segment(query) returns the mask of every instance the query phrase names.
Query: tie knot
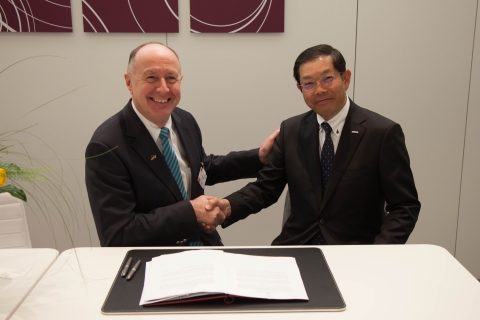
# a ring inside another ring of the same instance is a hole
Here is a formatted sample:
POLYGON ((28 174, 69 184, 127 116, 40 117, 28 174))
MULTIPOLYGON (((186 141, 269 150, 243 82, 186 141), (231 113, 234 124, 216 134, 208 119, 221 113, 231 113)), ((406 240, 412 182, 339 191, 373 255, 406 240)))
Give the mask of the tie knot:
POLYGON ((163 139, 167 138, 168 140, 169 134, 169 129, 166 127, 162 128, 161 127, 160 136, 163 139))
POLYGON ((326 134, 329 134, 332 130, 331 126, 326 122, 323 122, 321 125, 326 134))

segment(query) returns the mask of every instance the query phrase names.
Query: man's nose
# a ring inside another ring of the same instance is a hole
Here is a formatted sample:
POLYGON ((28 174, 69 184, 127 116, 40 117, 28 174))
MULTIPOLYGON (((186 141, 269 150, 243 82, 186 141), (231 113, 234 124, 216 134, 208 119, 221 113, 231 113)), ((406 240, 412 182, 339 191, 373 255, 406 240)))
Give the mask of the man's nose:
POLYGON ((315 88, 315 93, 318 94, 322 94, 326 92, 327 90, 322 86, 321 82, 317 80, 315 88))
POLYGON ((156 91, 160 93, 165 93, 169 91, 169 88, 167 84, 165 79, 164 78, 160 78, 158 82, 158 84, 156 88, 156 91))

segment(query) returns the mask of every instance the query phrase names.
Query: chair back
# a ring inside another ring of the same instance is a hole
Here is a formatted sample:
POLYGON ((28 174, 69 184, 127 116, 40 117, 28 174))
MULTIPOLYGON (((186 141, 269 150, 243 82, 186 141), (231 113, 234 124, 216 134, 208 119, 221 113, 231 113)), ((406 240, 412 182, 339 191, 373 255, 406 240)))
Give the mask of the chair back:
POLYGON ((287 192, 285 200, 283 217, 282 228, 283 226, 291 214, 291 204, 289 191, 287 188, 287 192))
POLYGON ((0 193, 0 248, 32 248, 24 206, 22 201, 12 196, 7 192, 0 193))

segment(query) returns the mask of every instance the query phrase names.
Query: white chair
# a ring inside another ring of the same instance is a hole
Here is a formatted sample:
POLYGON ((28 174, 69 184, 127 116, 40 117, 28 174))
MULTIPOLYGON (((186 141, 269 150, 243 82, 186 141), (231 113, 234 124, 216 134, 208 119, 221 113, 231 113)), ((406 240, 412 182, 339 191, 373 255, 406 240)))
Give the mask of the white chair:
POLYGON ((0 193, 0 248, 31 248, 31 241, 28 228, 24 206, 22 201, 10 195, 10 194, 6 192, 4 193, 0 193))

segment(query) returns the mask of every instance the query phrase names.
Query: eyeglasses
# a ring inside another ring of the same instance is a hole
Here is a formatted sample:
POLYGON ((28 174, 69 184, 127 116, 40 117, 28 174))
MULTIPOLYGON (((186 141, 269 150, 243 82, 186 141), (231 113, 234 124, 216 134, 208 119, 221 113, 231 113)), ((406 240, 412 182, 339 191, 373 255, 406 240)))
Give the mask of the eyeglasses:
MULTIPOLYGON (((330 86, 337 77, 338 76, 342 74, 344 72, 337 72, 339 73, 328 74, 324 76, 319 79, 318 80, 322 86, 330 86)), ((315 80, 310 80, 300 85, 301 88, 306 91, 309 91, 315 88, 316 86, 317 81, 315 80)))

